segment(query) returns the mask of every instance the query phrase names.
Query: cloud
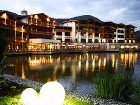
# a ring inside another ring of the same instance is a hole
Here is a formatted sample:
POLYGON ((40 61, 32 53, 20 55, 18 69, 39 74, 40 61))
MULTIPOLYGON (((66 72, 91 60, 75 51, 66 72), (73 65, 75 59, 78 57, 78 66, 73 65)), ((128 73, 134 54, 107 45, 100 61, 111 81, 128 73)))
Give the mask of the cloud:
POLYGON ((1 4, 0 9, 5 10, 5 9, 19 14, 21 10, 25 9, 27 10, 29 14, 38 13, 42 12, 52 17, 59 18, 67 18, 76 16, 80 15, 84 15, 87 14, 92 15, 104 21, 113 21, 115 22, 128 24, 132 23, 138 27, 140 30, 140 25, 136 22, 139 22, 140 20, 139 16, 140 12, 140 0, 0 0, 0 2, 2 5, 1 4))
POLYGON ((109 20, 116 21, 118 21, 116 22, 120 21, 124 19, 124 15, 127 10, 128 9, 124 7, 122 8, 117 8, 110 11, 105 15, 104 20, 109 21, 109 20))

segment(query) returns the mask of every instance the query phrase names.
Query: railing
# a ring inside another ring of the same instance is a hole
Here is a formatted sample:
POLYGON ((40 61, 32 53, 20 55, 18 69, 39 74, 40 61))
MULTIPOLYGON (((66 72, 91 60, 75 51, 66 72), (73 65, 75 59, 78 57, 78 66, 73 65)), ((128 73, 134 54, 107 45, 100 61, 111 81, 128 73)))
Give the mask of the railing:
POLYGON ((45 24, 32 22, 29 22, 30 25, 34 25, 44 27, 48 27, 53 28, 55 26, 52 24, 45 24))
POLYGON ((32 34, 36 34, 47 35, 53 35, 53 33, 51 32, 45 32, 33 30, 31 31, 27 31, 32 34))

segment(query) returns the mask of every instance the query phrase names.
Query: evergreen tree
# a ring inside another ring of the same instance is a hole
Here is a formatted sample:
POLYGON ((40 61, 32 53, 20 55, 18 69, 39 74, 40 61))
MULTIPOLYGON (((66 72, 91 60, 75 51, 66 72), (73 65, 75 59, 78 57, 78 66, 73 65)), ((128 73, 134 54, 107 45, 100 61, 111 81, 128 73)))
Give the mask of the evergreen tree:
POLYGON ((7 46, 8 42, 8 40, 6 36, 2 30, 0 30, 0 61, 3 59, 5 50, 7 46))

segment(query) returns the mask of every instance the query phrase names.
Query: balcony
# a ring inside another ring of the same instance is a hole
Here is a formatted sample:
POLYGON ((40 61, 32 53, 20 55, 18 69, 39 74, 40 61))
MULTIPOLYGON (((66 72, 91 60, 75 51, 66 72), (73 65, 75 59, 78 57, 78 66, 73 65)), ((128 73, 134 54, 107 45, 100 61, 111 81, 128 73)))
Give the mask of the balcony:
POLYGON ((5 25, 5 22, 6 22, 7 27, 8 26, 15 27, 15 21, 8 19, 7 18, 6 21, 4 20, 6 19, 1 18, 0 19, 0 24, 1 24, 5 25))
POLYGON ((54 24, 50 24, 42 23, 37 23, 37 24, 34 22, 30 22, 27 24, 32 25, 44 27, 54 28, 54 24))
POLYGON ((32 30, 27 31, 31 34, 35 34, 46 35, 52 35, 54 33, 50 32, 45 32, 33 30, 31 31, 32 30))

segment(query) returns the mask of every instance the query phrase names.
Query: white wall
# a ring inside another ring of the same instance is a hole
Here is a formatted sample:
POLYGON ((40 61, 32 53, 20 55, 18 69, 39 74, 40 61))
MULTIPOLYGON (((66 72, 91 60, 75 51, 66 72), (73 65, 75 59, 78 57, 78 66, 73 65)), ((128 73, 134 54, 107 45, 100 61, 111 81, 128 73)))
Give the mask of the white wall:
POLYGON ((72 42, 75 42, 76 40, 76 24, 73 20, 72 22, 68 22, 63 24, 63 26, 68 26, 72 27, 72 32, 71 36, 72 42))
POLYGON ((28 22, 26 17, 24 18, 23 18, 20 20, 24 23, 27 23, 28 22))
POLYGON ((118 42, 118 40, 124 40, 125 41, 125 28, 117 28, 115 33, 116 37, 114 37, 114 41, 115 39, 117 44, 118 42), (118 38, 118 35, 122 35, 124 38, 118 38), (119 33, 118 30, 120 30, 124 31, 124 33, 119 33))

